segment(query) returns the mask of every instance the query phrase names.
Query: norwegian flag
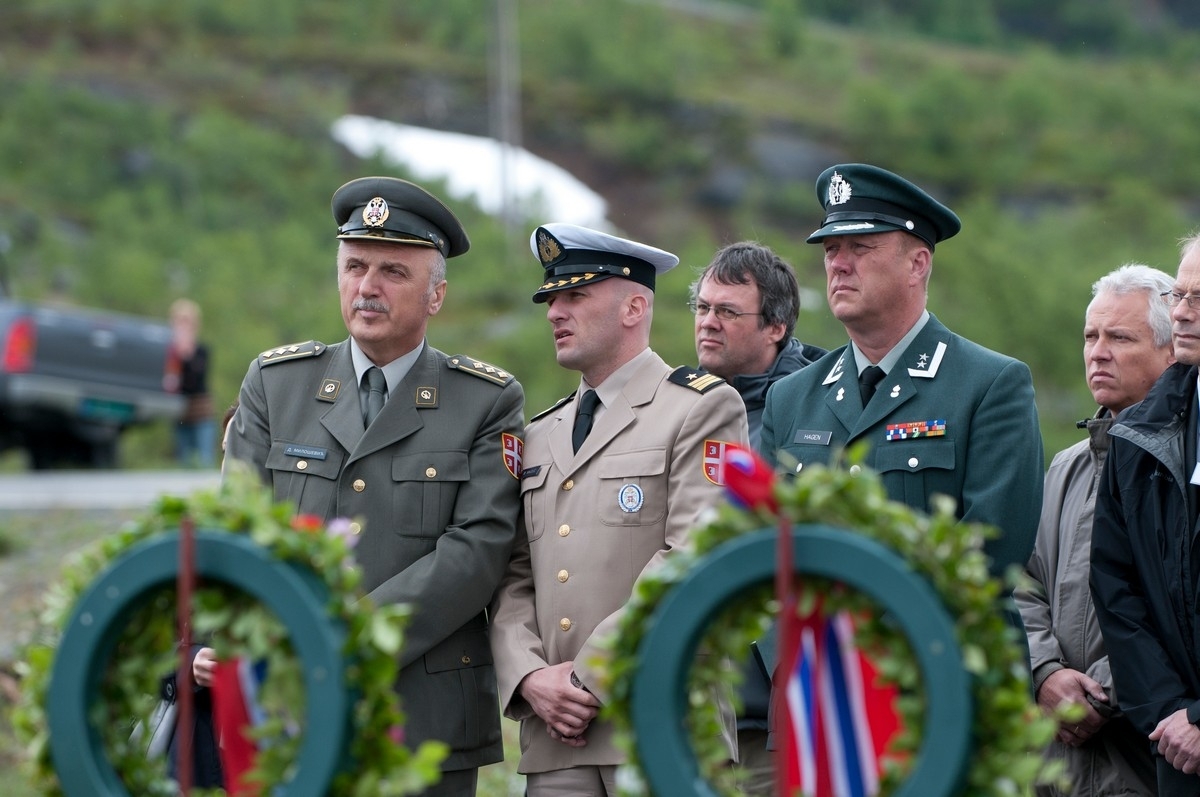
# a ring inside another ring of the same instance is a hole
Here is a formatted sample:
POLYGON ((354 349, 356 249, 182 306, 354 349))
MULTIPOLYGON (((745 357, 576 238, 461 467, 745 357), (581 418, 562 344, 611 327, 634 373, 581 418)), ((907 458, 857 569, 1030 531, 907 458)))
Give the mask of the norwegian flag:
POLYGON ((263 711, 257 700, 258 687, 263 675, 262 666, 254 667, 241 657, 218 662, 214 673, 212 689, 214 722, 219 741, 221 767, 227 792, 232 797, 258 797, 262 791, 260 785, 247 777, 255 763, 258 747, 248 732, 264 721, 263 711))
POLYGON ((895 689, 875 683, 877 674, 870 661, 854 645, 852 619, 844 612, 827 617, 819 608, 803 619, 793 614, 784 620, 793 624, 795 648, 784 651, 780 671, 784 676, 784 745, 779 763, 783 794, 810 797, 867 797, 878 794, 882 752, 900 725, 894 707, 895 689))

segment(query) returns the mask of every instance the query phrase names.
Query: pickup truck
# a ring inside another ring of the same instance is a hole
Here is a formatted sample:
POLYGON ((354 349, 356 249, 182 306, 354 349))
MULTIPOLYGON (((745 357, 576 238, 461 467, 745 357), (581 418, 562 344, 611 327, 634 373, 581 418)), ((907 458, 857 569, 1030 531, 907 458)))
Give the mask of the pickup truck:
POLYGON ((24 448, 34 469, 69 466, 116 467, 119 435, 132 425, 179 418, 185 405, 182 396, 166 391, 164 384, 171 334, 165 322, 75 307, 20 303, 0 294, 0 449, 24 448))

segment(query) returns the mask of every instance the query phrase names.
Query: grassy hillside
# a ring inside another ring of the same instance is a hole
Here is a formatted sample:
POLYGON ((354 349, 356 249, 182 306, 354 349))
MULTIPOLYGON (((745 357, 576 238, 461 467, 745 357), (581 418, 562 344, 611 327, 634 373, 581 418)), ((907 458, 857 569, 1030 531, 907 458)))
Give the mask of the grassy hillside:
MULTIPOLYGON (((753 237, 779 248, 819 297, 824 280, 817 250, 802 242, 821 217, 811 186, 821 168, 839 160, 870 161, 912 176, 959 211, 965 231, 938 250, 930 308, 955 330, 1028 362, 1034 371, 1048 452, 1077 439, 1073 421, 1091 412, 1080 361, 1082 316, 1091 281, 1125 261, 1138 260, 1174 271, 1177 239, 1196 225, 1200 115, 1195 38, 1180 33, 1125 59, 1074 45, 1068 55, 1011 36, 973 47, 921 37, 918 26, 840 28, 797 14, 793 5, 768 2, 734 13, 722 5, 662 6, 619 0, 517 2, 523 145, 568 168, 609 198, 613 221, 629 234, 680 253, 684 264, 660 285, 654 345, 672 362, 694 359, 685 288, 717 245, 753 237)), ((9 279, 16 293, 162 316, 171 299, 187 294, 201 301, 215 358, 217 404, 232 402, 247 361, 263 348, 293 340, 344 336, 336 308, 329 195, 344 179, 396 167, 354 159, 328 137, 331 122, 347 111, 460 132, 488 134, 491 11, 474 0, 367 1, 352 12, 330 2, 11 0, 0 13, 0 233, 6 236, 9 279)), ((434 345, 491 360, 514 370, 527 387, 530 415, 569 389, 576 379, 554 365, 542 313, 528 299, 540 272, 523 244, 535 218, 509 236, 497 222, 457 202, 473 239, 472 252, 451 264, 449 301, 430 332, 434 345)), ((845 337, 819 298, 802 312, 798 333, 817 344, 837 346, 845 337)))

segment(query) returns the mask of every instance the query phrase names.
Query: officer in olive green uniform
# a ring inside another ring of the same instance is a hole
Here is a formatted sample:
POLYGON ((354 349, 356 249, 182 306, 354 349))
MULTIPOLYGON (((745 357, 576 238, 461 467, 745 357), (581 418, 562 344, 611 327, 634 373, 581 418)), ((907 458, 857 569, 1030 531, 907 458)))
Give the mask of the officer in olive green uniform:
POLYGON ((405 742, 413 746, 427 739, 443 740, 451 748, 441 783, 427 795, 474 795, 479 766, 503 760, 496 681, 488 640, 487 607, 507 565, 518 519, 523 390, 510 373, 463 355, 447 356, 424 342, 426 321, 439 310, 445 290, 445 258, 465 253, 470 243, 458 221, 444 205, 416 185, 392 178, 370 177, 348 182, 332 198, 338 230, 338 276, 343 316, 351 338, 333 345, 310 342, 266 351, 249 366, 227 438, 226 459, 248 463, 280 498, 295 502, 301 514, 362 519, 361 537, 354 551, 371 599, 379 603, 408 602, 416 612, 406 630, 397 685, 407 717, 405 742))
MULTIPOLYGON (((546 303, 559 365, 582 372, 581 389, 533 419, 527 428, 521 487, 524 527, 496 602, 492 635, 505 714, 521 721, 521 772, 528 774, 529 796, 615 794, 615 769, 626 758, 614 743, 612 724, 594 716, 605 696, 593 660, 604 655, 599 642, 613 630, 639 576, 684 542, 703 511, 724 499, 718 468, 724 443, 747 444, 747 417, 738 392, 718 378, 687 367, 672 369, 648 346, 655 276, 678 264, 678 257, 658 249, 569 224, 547 224, 535 230, 530 243, 545 269, 545 278, 533 301, 546 303)), ((736 744, 731 710, 724 731, 732 758, 736 744)))

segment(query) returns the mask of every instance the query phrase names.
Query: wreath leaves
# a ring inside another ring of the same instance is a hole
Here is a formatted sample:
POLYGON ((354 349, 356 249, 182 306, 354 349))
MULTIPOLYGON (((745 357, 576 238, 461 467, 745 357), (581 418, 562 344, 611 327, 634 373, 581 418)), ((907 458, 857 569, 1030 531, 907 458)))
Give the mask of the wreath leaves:
MULTIPOLYGON (((186 517, 198 527, 245 535, 279 559, 311 570, 328 589, 327 612, 345 628, 346 689, 352 697, 350 754, 354 770, 342 769, 331 782, 328 794, 346 797, 411 794, 434 782, 448 748, 441 742, 426 742, 412 752, 401 743, 403 716, 393 687, 408 608, 399 605, 375 606, 361 595, 361 576, 349 553, 354 540, 349 520, 337 519, 327 525, 310 516, 297 516, 292 505, 277 502, 251 475, 238 471, 228 474, 221 489, 184 498, 163 496, 144 517, 80 551, 65 564, 61 578, 45 595, 38 633, 21 655, 22 699, 12 714, 15 728, 26 745, 34 785, 50 796, 63 794, 51 761, 46 709, 50 676, 58 643, 84 592, 107 567, 138 542, 178 529, 186 517)), ((286 630, 277 618, 243 591, 213 583, 197 591, 193 605, 193 626, 197 637, 210 637, 220 656, 266 662, 269 674, 258 697, 269 720, 254 732, 261 744, 252 779, 270 785, 286 783, 295 771, 300 735, 295 729, 303 717, 304 687, 300 664, 287 642, 286 630)), ((138 609, 121 634, 103 677, 98 704, 89 708, 91 722, 103 738, 108 757, 131 795, 175 795, 178 787, 167 778, 163 759, 147 759, 144 748, 129 736, 138 721, 146 722, 158 701, 159 678, 177 666, 174 588, 160 591, 138 609)))
MULTIPOLYGON (((972 797, 1007 797, 1031 792, 1032 786, 1057 774, 1045 765, 1041 753, 1054 735, 1055 721, 1043 715, 1032 698, 1025 645, 1000 609, 1006 590, 1020 578, 1020 567, 1013 567, 1003 582, 990 576, 982 544, 996 529, 957 521, 951 499, 937 500, 931 517, 889 500, 878 475, 861 465, 865 449, 860 447, 847 451, 846 467, 807 466, 797 478, 776 483, 775 494, 783 513, 792 524, 823 524, 866 536, 894 550, 931 584, 953 619, 966 670, 971 673, 974 702, 973 749, 963 793, 972 797)), ((690 536, 691 547, 673 552, 668 564, 642 576, 614 634, 608 641, 606 667, 611 698, 604 711, 615 723, 629 762, 619 778, 624 794, 645 794, 631 724, 631 689, 640 646, 652 614, 669 590, 682 581, 700 558, 731 538, 766 527, 775 528, 779 518, 726 504, 690 536)), ((713 655, 698 657, 689 674, 689 730, 700 771, 721 794, 737 794, 716 729, 719 721, 708 694, 741 678, 727 662, 743 660, 750 642, 762 634, 776 608, 768 586, 749 594, 720 615, 707 631, 701 647, 713 655)), ((856 624, 856 643, 871 655, 883 678, 900 688, 897 708, 903 729, 888 747, 880 793, 892 794, 908 772, 921 743, 920 729, 925 706, 918 662, 901 632, 881 618, 877 606, 860 594, 807 578, 798 598, 802 605, 820 591, 830 611, 846 609, 865 620, 856 624)))

